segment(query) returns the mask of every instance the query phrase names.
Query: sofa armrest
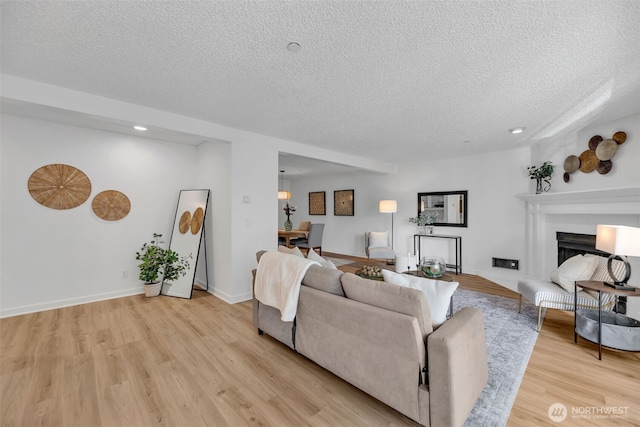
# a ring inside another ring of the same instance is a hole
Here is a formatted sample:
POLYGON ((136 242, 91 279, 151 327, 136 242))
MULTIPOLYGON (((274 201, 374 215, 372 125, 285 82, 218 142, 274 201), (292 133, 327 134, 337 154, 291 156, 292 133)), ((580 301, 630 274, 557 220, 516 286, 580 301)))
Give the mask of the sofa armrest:
POLYGON ((444 323, 428 337, 427 344, 431 417, 432 427, 451 426, 462 426, 488 381, 488 364, 482 311, 476 308, 465 307, 444 323))

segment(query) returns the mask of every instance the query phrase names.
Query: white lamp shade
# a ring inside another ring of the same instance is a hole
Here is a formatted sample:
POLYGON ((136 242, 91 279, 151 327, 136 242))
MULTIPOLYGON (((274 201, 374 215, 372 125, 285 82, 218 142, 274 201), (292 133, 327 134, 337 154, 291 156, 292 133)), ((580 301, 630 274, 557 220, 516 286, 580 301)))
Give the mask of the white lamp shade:
POLYGON ((395 200, 380 200, 379 203, 379 212, 384 213, 393 213, 397 212, 397 201, 395 200))
POLYGON ((640 256, 640 228, 617 225, 597 225, 596 240, 596 249, 604 251, 614 255, 635 256, 640 256))

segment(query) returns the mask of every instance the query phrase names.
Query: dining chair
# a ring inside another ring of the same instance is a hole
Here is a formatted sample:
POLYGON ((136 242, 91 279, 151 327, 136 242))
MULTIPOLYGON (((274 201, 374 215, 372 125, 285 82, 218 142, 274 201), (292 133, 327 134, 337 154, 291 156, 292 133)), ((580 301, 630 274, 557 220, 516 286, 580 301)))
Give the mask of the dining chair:
POLYGON ((309 233, 307 239, 299 239, 295 241, 295 245, 300 248, 307 249, 307 251, 311 248, 317 251, 319 255, 323 255, 321 250, 322 246, 323 233, 325 224, 323 223, 312 223, 309 227, 309 233))

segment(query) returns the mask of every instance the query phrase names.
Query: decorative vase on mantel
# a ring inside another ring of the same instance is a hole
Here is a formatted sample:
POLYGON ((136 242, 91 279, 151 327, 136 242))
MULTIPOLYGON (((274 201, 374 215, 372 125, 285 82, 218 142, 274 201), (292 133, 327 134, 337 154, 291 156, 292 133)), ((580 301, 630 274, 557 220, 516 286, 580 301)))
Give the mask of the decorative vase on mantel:
POLYGON ((292 221, 291 221, 289 216, 287 216, 287 220, 284 223, 284 227, 286 231, 291 231, 293 227, 293 225, 292 221))
POLYGON ((549 191, 551 187, 550 177, 545 177, 547 178, 537 178, 536 181, 536 194, 541 194, 541 193, 549 191))

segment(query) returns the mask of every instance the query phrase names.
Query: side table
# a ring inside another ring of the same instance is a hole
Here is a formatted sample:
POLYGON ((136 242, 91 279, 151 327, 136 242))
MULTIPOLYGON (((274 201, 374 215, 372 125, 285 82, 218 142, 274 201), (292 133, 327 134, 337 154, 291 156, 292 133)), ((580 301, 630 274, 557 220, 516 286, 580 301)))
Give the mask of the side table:
POLYGON ((602 360, 602 293, 614 294, 616 298, 620 296, 633 297, 640 297, 640 288, 636 288, 635 290, 631 291, 617 290, 605 284, 601 281, 576 281, 574 288, 574 342, 577 342, 578 331, 576 326, 577 308, 577 288, 580 287, 598 292, 598 337, 597 341, 598 347, 598 354, 599 360, 602 360))

